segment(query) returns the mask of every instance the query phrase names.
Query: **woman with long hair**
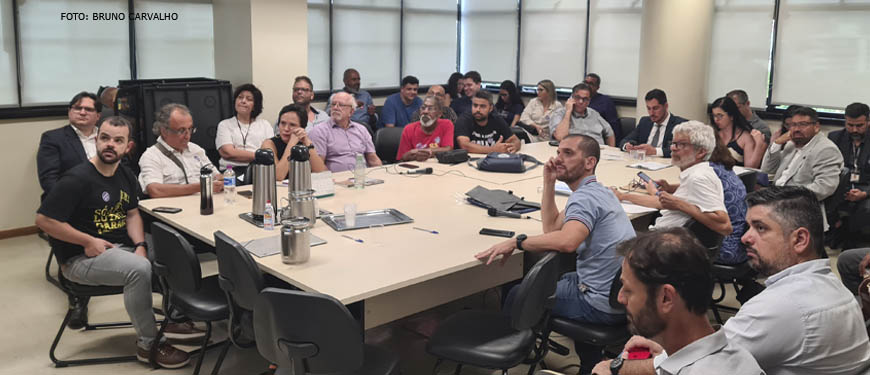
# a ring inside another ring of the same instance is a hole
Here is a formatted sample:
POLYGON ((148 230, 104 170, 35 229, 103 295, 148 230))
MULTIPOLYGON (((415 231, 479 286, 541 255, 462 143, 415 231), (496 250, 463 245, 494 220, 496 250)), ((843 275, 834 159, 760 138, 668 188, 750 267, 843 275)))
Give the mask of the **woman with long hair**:
POLYGON ((724 96, 715 100, 710 107, 709 115, 712 126, 716 129, 721 143, 725 145, 740 165, 752 168, 759 168, 761 164, 767 145, 762 134, 760 138, 752 135, 753 131, 752 127, 740 112, 736 104, 730 97, 724 96))
POLYGON ((510 80, 504 80, 500 86, 498 102, 495 105, 496 114, 502 117, 505 122, 511 126, 516 126, 524 109, 524 106, 519 92, 515 84, 510 80))
POLYGON ((533 141, 550 141, 550 121, 553 114, 558 110, 565 107, 557 99, 554 83, 550 80, 542 80, 537 85, 536 89, 537 93, 537 97, 532 99, 528 104, 521 115, 520 122, 534 128, 538 134, 537 135, 531 134, 533 141))
POLYGON ((450 76, 447 82, 446 89, 447 93, 452 100, 459 98, 463 91, 463 87, 459 87, 459 82, 463 79, 464 75, 458 72, 453 72, 450 76))

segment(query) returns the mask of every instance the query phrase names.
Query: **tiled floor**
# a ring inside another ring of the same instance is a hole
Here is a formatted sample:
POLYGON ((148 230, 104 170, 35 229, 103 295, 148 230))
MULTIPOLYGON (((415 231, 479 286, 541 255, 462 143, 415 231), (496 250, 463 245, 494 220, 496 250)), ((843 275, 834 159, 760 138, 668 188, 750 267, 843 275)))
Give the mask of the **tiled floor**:
MULTIPOLYGON (((193 372, 191 366, 177 370, 153 370, 138 362, 55 369, 48 356, 49 348, 67 308, 67 301, 63 293, 44 279, 43 269, 48 252, 48 244, 34 235, 0 241, 0 303, 5 331, 0 342, 0 375, 13 374, 184 374, 193 372)), ((462 308, 495 308, 498 304, 498 294, 490 292, 475 295, 418 315, 392 325, 367 331, 367 341, 390 348, 400 355, 403 375, 430 374, 435 359, 425 353, 425 338, 414 330, 462 308)), ((81 354, 106 354, 131 355, 135 348, 135 334, 131 328, 96 331, 66 331, 57 354, 62 358, 68 358, 81 354)), ((254 349, 240 350, 233 348, 223 365, 221 374, 257 374, 264 370, 267 364, 254 349)), ((93 298, 89 305, 91 322, 128 320, 120 296, 93 298)), ((551 369, 561 369, 579 362, 573 353, 569 358, 551 354, 545 360, 551 369)), ((210 373, 217 351, 207 353, 202 373, 210 373)), ((203 274, 216 274, 216 263, 212 260, 203 262, 203 274)), ((464 367, 463 374, 493 374, 498 372, 464 367)), ((510 370, 510 374, 525 374, 528 367, 522 366, 510 370)), ((443 365, 439 373, 452 373, 453 365, 443 365)), ((726 303, 734 305, 732 290, 726 303)), ((567 368, 566 373, 576 373, 576 366, 567 368)), ((574 346, 560 339, 568 347, 574 346)), ((837 261, 833 255, 832 265, 837 261)), ((159 304, 159 295, 154 299, 159 304)))

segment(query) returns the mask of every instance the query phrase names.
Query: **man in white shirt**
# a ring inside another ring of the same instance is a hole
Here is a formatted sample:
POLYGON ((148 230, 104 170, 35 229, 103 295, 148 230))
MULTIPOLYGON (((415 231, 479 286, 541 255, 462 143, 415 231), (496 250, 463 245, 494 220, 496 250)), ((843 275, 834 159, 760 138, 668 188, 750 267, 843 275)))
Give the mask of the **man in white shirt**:
MULTIPOLYGON (((766 289, 745 303, 734 317, 730 318, 722 328, 729 341, 748 350, 767 373, 773 375, 808 375, 812 374, 841 375, 866 374, 870 369, 870 343, 858 303, 854 297, 841 283, 830 267, 828 259, 824 259, 822 216, 813 192, 803 187, 783 186, 764 189, 747 196, 749 228, 742 239, 747 248, 750 266, 766 279, 766 289)), ((653 374, 653 360, 626 363, 620 374, 653 374)), ((626 347, 648 347, 655 353, 661 350, 655 343, 633 339, 626 347)))
POLYGON ((171 103, 163 106, 157 114, 153 128, 154 133, 159 136, 156 143, 145 151, 141 157, 139 162, 141 170, 139 180, 142 190, 152 198, 188 195, 200 192, 199 178, 201 169, 207 166, 215 175, 213 181, 215 194, 223 190, 223 180, 219 177, 219 172, 211 163, 202 148, 194 143, 190 142, 191 135, 196 131, 189 109, 181 104, 171 103))
POLYGON ((673 141, 669 144, 671 152, 671 163, 681 169, 679 184, 670 184, 663 180, 647 183, 647 194, 637 194, 625 193, 613 189, 619 199, 643 206, 661 209, 662 216, 657 219, 651 229, 678 227, 684 226, 689 220, 694 219, 712 230, 725 236, 731 233, 733 229, 724 203, 724 194, 721 181, 707 161, 716 146, 715 136, 711 126, 693 120, 677 125, 673 131, 673 141), (661 186, 656 188, 655 183, 661 186))
MULTIPOLYGON (((622 283, 618 298, 620 303, 625 305, 631 331, 660 344, 669 356, 655 367, 658 375, 724 374, 758 375, 764 373, 750 353, 741 347, 729 342, 723 330, 715 331, 706 315, 714 285, 710 261, 705 248, 684 228, 670 228, 643 234, 620 244, 617 252, 624 257, 620 279, 622 283)), ((609 363, 598 363, 592 374, 608 375, 620 370, 625 361, 621 357, 609 363)))

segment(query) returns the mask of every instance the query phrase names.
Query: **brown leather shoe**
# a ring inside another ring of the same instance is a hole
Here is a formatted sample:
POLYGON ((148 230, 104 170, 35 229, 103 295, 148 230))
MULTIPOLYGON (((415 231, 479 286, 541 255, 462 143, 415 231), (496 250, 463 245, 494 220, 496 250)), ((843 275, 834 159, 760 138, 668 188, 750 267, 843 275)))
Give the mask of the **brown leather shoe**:
MULTIPOLYGON (((190 362, 189 354, 183 351, 179 350, 167 343, 163 343, 158 346, 155 360, 158 365, 164 368, 173 369, 184 367, 190 362)), ((150 351, 142 348, 138 346, 137 353, 137 357, 139 361, 149 364, 150 351)))
POLYGON ((205 335, 205 331, 195 327, 193 322, 188 321, 183 323, 169 323, 164 330, 164 335, 171 340, 188 342, 186 341, 201 340, 205 335))

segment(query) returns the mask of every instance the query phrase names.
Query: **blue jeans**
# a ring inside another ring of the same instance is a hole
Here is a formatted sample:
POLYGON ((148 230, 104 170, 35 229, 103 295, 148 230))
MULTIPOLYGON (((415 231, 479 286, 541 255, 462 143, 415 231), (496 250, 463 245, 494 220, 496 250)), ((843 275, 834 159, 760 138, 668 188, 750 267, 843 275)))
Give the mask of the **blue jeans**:
MULTIPOLYGON (((551 315, 567 318, 581 322, 611 325, 622 323, 626 321, 625 314, 612 314, 600 311, 591 306, 582 296, 583 293, 579 290, 579 279, 576 272, 572 271, 564 274, 557 283, 555 295, 555 304, 551 311, 551 315)), ((509 312, 516 294, 520 285, 512 287, 505 300, 504 311, 509 312)))
POLYGON ((68 280, 85 285, 94 285, 123 286, 124 305, 138 336, 138 346, 144 349, 149 349, 157 335, 155 319, 152 309, 152 283, 151 264, 149 260, 133 253, 133 249, 127 246, 110 248, 96 257, 88 257, 84 255, 76 256, 67 261, 62 270, 63 274, 68 280))

